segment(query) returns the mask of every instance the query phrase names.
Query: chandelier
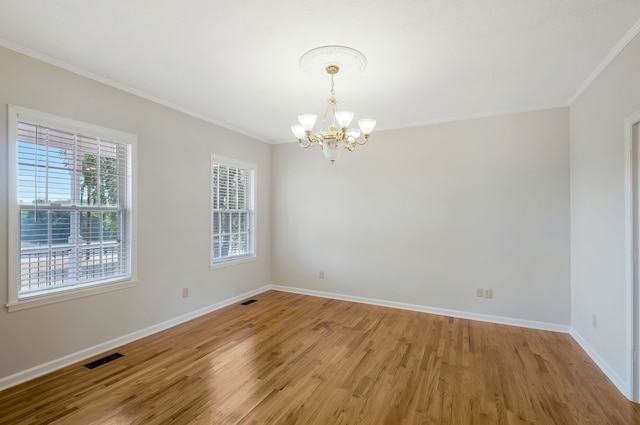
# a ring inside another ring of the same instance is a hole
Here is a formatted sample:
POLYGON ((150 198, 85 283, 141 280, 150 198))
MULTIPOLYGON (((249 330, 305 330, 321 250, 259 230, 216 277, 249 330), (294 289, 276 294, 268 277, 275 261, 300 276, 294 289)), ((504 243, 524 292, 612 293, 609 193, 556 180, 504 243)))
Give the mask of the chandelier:
POLYGON ((366 59, 361 53, 351 48, 340 46, 324 46, 305 53, 300 60, 300 68, 312 75, 317 75, 318 69, 326 71, 330 78, 330 94, 323 118, 322 123, 329 120, 327 129, 312 133, 317 117, 313 114, 303 114, 298 117, 299 124, 292 125, 291 129, 302 148, 308 148, 312 146, 320 146, 326 158, 333 164, 341 155, 344 150, 353 151, 357 145, 365 145, 377 121, 370 119, 362 119, 358 121, 359 129, 349 127, 354 117, 354 112, 338 110, 334 87, 334 76, 341 71, 350 76, 362 71, 366 64, 366 59))

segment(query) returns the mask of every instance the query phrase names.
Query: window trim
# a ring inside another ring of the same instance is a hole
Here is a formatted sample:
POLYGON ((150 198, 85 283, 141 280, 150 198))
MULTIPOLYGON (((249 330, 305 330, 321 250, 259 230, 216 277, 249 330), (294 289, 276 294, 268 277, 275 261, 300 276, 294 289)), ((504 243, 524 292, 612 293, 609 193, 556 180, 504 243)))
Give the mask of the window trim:
POLYGON ((257 256, 257 190, 256 192, 258 168, 256 164, 238 160, 232 158, 221 156, 216 154, 212 154, 210 164, 210 186, 209 219, 210 223, 209 240, 209 268, 214 269, 231 266, 256 260, 257 256), (250 193, 252 206, 249 223, 250 229, 250 249, 251 253, 243 256, 214 261, 213 245, 213 233, 214 227, 213 218, 214 214, 213 201, 214 194, 213 171, 215 163, 228 166, 241 168, 252 171, 252 184, 250 193))
POLYGON ((103 127, 9 104, 8 109, 8 200, 7 204, 8 214, 8 301, 5 308, 10 312, 118 290, 135 286, 137 279, 137 189, 136 185, 137 135, 103 127), (104 282, 95 282, 73 286, 58 290, 54 289, 47 293, 19 298, 19 287, 20 225, 20 206, 18 202, 18 152, 18 121, 25 121, 56 129, 88 134, 92 136, 116 141, 130 145, 129 169, 128 173, 130 186, 128 191, 130 272, 127 278, 104 282))

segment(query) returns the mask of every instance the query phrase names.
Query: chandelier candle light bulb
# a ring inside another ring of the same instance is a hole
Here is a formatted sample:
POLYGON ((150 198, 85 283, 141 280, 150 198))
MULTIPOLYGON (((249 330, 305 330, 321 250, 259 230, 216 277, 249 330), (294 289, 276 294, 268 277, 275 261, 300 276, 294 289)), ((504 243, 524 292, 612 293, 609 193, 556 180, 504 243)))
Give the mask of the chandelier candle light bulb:
POLYGON ((309 64, 314 65, 319 61, 331 61, 325 65, 325 72, 330 75, 331 87, 331 96, 328 100, 328 104, 325 114, 325 119, 331 111, 331 122, 327 130, 321 130, 312 135, 313 128, 317 120, 317 116, 313 114, 303 114, 298 117, 299 124, 292 125, 291 130, 302 148, 307 148, 313 146, 320 146, 326 158, 332 163, 339 158, 343 150, 353 151, 357 145, 365 145, 376 123, 374 119, 360 119, 358 123, 360 130, 349 127, 354 117, 354 112, 348 111, 338 111, 334 90, 334 75, 340 71, 340 67, 336 63, 356 65, 350 70, 351 74, 361 71, 366 63, 364 56, 359 52, 351 48, 340 46, 324 46, 305 53, 300 60, 300 64, 303 69, 309 64))

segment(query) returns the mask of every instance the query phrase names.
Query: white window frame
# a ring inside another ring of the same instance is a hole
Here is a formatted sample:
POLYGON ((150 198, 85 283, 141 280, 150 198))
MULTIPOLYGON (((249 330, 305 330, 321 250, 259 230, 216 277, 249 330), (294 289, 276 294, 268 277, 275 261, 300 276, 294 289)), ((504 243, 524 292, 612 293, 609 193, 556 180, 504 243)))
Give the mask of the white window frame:
POLYGON ((9 227, 8 231, 9 249, 8 301, 6 305, 9 312, 15 311, 126 288, 134 286, 136 281, 137 214, 134 202, 136 195, 135 177, 137 145, 137 135, 131 134, 13 105, 8 105, 8 217, 9 227), (48 128, 114 141, 128 145, 129 149, 129 158, 127 174, 128 189, 125 214, 127 222, 127 237, 129 260, 127 276, 111 280, 105 280, 77 284, 61 288, 44 289, 34 294, 26 294, 21 296, 19 292, 21 243, 20 238, 20 209, 18 189, 18 122, 26 122, 48 128))
POLYGON ((213 269, 256 260, 256 240, 257 236, 256 227, 256 195, 257 165, 255 164, 213 154, 211 155, 210 172, 210 240, 209 247, 210 245, 210 268, 213 269), (214 172, 214 164, 246 170, 251 172, 251 176, 248 213, 249 212, 248 224, 249 240, 249 252, 241 256, 236 256, 219 259, 214 259, 214 199, 215 195, 214 172))

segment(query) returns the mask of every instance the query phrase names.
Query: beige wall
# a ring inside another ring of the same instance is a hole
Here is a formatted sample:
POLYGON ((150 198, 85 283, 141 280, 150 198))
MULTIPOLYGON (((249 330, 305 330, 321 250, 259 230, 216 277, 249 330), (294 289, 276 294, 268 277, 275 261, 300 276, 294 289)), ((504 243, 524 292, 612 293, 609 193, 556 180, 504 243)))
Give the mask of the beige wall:
MULTIPOLYGON (((138 285, 134 288, 12 313, 0 308, 0 379, 270 284, 460 311, 568 326, 621 389, 627 381, 629 348, 624 255, 624 119, 640 110, 640 40, 637 36, 570 107, 375 133, 370 143, 344 156, 332 167, 318 149, 302 150, 295 144, 270 146, 0 47, 0 108, 12 104, 138 134, 138 285), (258 261, 229 268, 208 270, 209 155, 213 153, 258 164, 258 261), (493 288, 493 300, 475 298, 476 287, 493 288), (190 298, 181 299, 181 288, 190 287, 190 298), (598 329, 591 327, 592 314, 598 314, 598 329), (325 280, 318 279, 318 271, 325 271, 325 280)), ((0 170, 0 305, 7 302, 7 177, 4 164, 0 170)), ((7 163, 6 111, 0 114, 0 164, 7 163)))
POLYGON ((138 226, 138 285, 133 288, 10 313, 3 307, 0 311, 0 379, 56 359, 220 302, 270 283, 270 147, 263 143, 8 50, 0 47, 0 189, 0 306, 7 303, 7 103, 132 133, 138 134, 137 190, 138 226), (213 270, 209 269, 209 245, 210 157, 213 153, 257 164, 258 260, 240 265, 213 270), (181 298, 183 287, 189 287, 190 298, 181 298))
POLYGON ((625 275, 625 156, 624 121, 640 109, 640 36, 636 36, 616 58, 571 106, 571 258, 572 326, 575 332, 592 350, 592 356, 599 358, 600 364, 624 391, 630 375, 629 358, 632 348, 627 340, 630 330, 628 302, 625 275), (598 328, 592 326, 592 314, 598 316, 598 328))
POLYGON ((569 108, 560 108, 534 112, 374 133, 370 142, 351 153, 347 152, 332 166, 318 148, 303 150, 294 143, 273 146, 272 186, 273 198, 272 231, 273 285, 317 291, 568 326, 570 321, 569 251, 569 108), (493 288, 493 300, 476 298, 476 287, 493 288), (325 280, 318 279, 319 271, 325 271, 325 280))

